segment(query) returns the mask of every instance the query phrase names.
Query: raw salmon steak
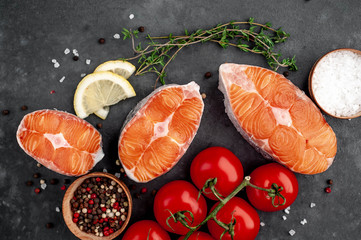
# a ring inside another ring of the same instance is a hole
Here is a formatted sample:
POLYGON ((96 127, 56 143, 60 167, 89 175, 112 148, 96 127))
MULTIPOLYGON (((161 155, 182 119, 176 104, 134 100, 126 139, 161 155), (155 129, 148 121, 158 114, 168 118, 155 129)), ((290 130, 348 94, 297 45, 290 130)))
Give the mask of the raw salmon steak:
POLYGON ((17 131, 17 140, 21 148, 30 156, 46 167, 58 173, 71 176, 78 176, 86 173, 96 165, 104 156, 102 149, 102 138, 99 132, 89 123, 71 114, 65 112, 54 110, 39 110, 25 115, 20 124, 17 131))
POLYGON ((126 172, 127 176, 137 182, 147 182, 167 172, 176 164, 186 151, 191 143, 199 127, 203 111, 204 105, 199 91, 199 87, 194 81, 186 85, 166 85, 157 89, 144 99, 131 111, 126 120, 120 135, 118 148, 119 158, 126 172))
POLYGON ((219 69, 219 88, 225 96, 225 102, 226 112, 234 125, 244 138, 267 158, 272 158, 296 172, 306 174, 317 174, 325 171, 332 163, 337 151, 337 142, 335 134, 313 102, 299 89, 282 75, 270 70, 255 66, 232 64, 222 64, 219 69))

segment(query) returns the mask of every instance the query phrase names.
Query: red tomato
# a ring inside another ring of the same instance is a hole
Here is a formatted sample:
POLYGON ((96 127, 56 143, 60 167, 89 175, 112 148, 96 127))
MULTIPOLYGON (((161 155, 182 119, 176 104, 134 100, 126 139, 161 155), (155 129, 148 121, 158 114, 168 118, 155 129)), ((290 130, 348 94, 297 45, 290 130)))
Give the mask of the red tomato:
MULTIPOLYGON (((251 240, 255 239, 259 231, 260 225, 260 220, 258 214, 255 209, 250 206, 246 201, 241 198, 237 197, 233 197, 220 209, 216 215, 217 219, 222 222, 228 224, 232 221, 232 215, 236 222, 234 228, 234 240, 251 240)), ((225 229, 220 226, 212 219, 207 222, 209 231, 215 239, 219 239, 225 229)), ((231 236, 229 233, 225 233, 222 238, 222 240, 231 240, 231 236)), ((217 203, 212 207, 211 211, 220 203, 217 203)))
POLYGON ((171 240, 170 236, 168 234, 159 224, 154 221, 148 220, 143 220, 138 222, 137 222, 130 226, 123 236, 122 240, 171 240))
MULTIPOLYGON (((242 165, 240 161, 232 152, 225 148, 221 147, 211 147, 204 150, 197 155, 192 162, 190 172, 193 183, 200 189, 202 189, 206 181, 210 178, 217 178, 217 182, 214 188, 224 197, 228 196, 243 180, 244 173, 242 165)), ((217 200, 213 193, 204 193, 209 199, 217 200)), ((205 191, 210 192, 209 187, 205 191)))
MULTIPOLYGON (((189 240, 216 240, 208 234, 203 232, 197 231, 198 232, 194 232, 188 239, 189 240)), ((182 236, 177 240, 183 240, 184 236, 182 236)))
MULTIPOLYGON (((297 196, 298 192, 298 182, 296 177, 293 172, 289 170, 281 165, 277 163, 268 163, 270 164, 263 165, 255 169, 250 175, 251 179, 250 181, 252 184, 262 188, 271 188, 273 182, 280 186, 284 189, 280 192, 286 199, 286 204, 275 207, 272 204, 272 199, 267 192, 250 187, 247 187, 246 190, 248 198, 252 205, 256 208, 263 211, 270 212, 282 210, 286 208, 292 204, 295 200, 297 196)), ((282 203, 283 201, 282 199, 276 196, 275 200, 275 204, 282 203)))
MULTIPOLYGON (((193 224, 187 220, 187 223, 191 226, 195 226, 204 220, 207 214, 207 208, 206 201, 202 195, 197 201, 198 195, 198 190, 190 183, 186 181, 181 180, 177 180, 166 184, 159 190, 155 197, 154 202, 154 214, 156 219, 161 226, 168 231, 182 235, 184 235, 190 230, 179 222, 175 223, 171 217, 168 222, 172 229, 167 225, 167 219, 171 216, 170 211, 174 214, 179 211, 185 211, 187 210, 193 213, 194 219, 193 224)), ((191 215, 187 212, 183 214, 191 220, 191 215)))

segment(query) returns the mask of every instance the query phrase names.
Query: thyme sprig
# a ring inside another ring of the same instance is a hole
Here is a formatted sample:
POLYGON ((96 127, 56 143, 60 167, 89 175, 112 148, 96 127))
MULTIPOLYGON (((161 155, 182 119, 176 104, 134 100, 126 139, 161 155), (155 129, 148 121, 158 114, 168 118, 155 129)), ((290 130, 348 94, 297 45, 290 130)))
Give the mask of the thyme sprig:
POLYGON ((224 24, 220 24, 215 27, 208 30, 200 29, 190 34, 186 29, 184 35, 174 36, 172 33, 167 36, 155 37, 147 36, 148 42, 146 47, 143 48, 141 44, 135 45, 135 38, 138 38, 138 32, 123 28, 123 39, 132 39, 132 46, 136 56, 124 59, 129 61, 137 59, 140 65, 136 70, 135 75, 141 75, 149 72, 153 72, 158 76, 155 83, 155 87, 158 81, 165 85, 165 79, 166 74, 165 70, 168 65, 184 47, 200 43, 211 42, 215 42, 225 49, 229 47, 235 47, 245 52, 250 52, 262 55, 266 58, 267 62, 272 69, 276 71, 280 67, 287 67, 291 70, 296 71, 297 69, 295 57, 281 59, 281 53, 275 51, 275 45, 286 41, 290 35, 281 29, 274 29, 269 22, 262 24, 254 22, 254 18, 250 18, 248 21, 240 22, 232 21, 224 24))

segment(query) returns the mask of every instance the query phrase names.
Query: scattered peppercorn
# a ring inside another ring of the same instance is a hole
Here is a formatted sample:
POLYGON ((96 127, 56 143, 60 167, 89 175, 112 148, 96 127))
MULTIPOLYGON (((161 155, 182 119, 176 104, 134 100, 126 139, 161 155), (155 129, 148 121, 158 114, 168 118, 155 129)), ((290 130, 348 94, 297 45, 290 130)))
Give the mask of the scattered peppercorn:
POLYGON ((327 184, 332 185, 333 184, 333 180, 332 179, 328 179, 327 182, 327 184))
POLYGON ((37 163, 37 167, 41 167, 42 165, 39 163, 37 163))
POLYGON ((156 195, 157 191, 156 189, 153 189, 151 195, 154 196, 156 195))
POLYGON ((37 195, 38 194, 41 192, 41 189, 39 188, 35 188, 34 191, 37 195))
POLYGON ((204 99, 206 98, 206 94, 204 93, 201 94, 203 100, 204 99))
POLYGON ((145 187, 144 186, 141 190, 142 195, 143 194, 147 192, 147 188, 145 187))
POLYGON ((26 105, 23 105, 21 108, 21 110, 25 111, 29 109, 28 108, 26 105))
POLYGON ((31 180, 27 181, 26 182, 26 186, 33 186, 33 181, 29 181, 31 180))
POLYGON ((64 184, 70 184, 71 182, 71 180, 69 179, 64 179, 64 184))
POLYGON ((323 190, 327 193, 331 193, 331 188, 329 187, 327 187, 323 190))
POLYGON ((54 224, 50 222, 46 224, 46 228, 50 229, 54 227, 54 224))
POLYGON ((3 115, 7 115, 11 112, 8 110, 3 110, 2 113, 3 115))
POLYGON ((289 72, 288 71, 284 71, 286 72, 283 72, 284 77, 288 77, 289 76, 289 72))
POLYGON ((33 175, 34 178, 38 178, 42 175, 40 173, 36 173, 34 174, 33 175))
POLYGON ((139 199, 140 198, 140 194, 139 193, 135 193, 134 196, 135 198, 139 199))
POLYGON ((79 59, 79 57, 77 56, 73 56, 73 60, 76 61, 80 60, 79 59))
POLYGON ((102 127, 102 125, 103 124, 100 123, 96 124, 96 127, 99 129, 103 128, 102 127))
POLYGON ((104 44, 105 43, 105 39, 103 38, 99 38, 98 43, 100 44, 104 44))
POLYGON ((58 179, 51 179, 50 182, 50 184, 54 185, 58 184, 59 180, 58 182, 58 179))
POLYGON ((210 72, 206 72, 204 76, 207 80, 208 79, 211 77, 212 77, 212 73, 210 72))
POLYGON ((131 190, 135 190, 136 188, 136 187, 133 183, 131 186, 130 184, 130 188, 131 190))
POLYGON ((139 32, 144 32, 145 30, 146 29, 142 26, 141 25, 138 29, 139 32))

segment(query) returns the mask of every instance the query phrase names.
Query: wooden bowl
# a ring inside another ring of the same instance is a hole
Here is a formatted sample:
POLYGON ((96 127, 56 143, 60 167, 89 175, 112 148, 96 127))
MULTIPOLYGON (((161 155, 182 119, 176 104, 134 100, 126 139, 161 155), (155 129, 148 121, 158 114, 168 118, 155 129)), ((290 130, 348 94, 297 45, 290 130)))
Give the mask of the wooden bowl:
POLYGON ((113 239, 120 235, 124 230, 129 222, 131 216, 132 210, 132 200, 130 192, 126 185, 116 177, 112 174, 100 172, 95 172, 83 176, 79 178, 70 185, 65 194, 63 200, 62 207, 63 217, 66 224, 69 229, 74 235, 80 239, 85 240, 108 240, 113 239), (87 233, 80 230, 76 224, 72 221, 73 215, 71 208, 70 201, 74 195, 74 191, 82 184, 84 180, 91 177, 106 177, 111 179, 121 186, 125 193, 128 199, 128 214, 126 219, 121 228, 108 236, 99 237, 91 233, 87 233))
POLYGON ((308 86, 309 92, 311 97, 320 109, 325 113, 333 117, 341 119, 349 119, 356 118, 360 116, 361 116, 361 111, 353 115, 349 116, 336 116, 326 111, 318 102, 314 95, 313 91, 312 82, 314 71, 318 64, 323 58, 329 54, 339 51, 350 51, 355 53, 361 55, 361 51, 355 49, 345 48, 340 48, 342 49, 337 49, 330 52, 324 55, 316 61, 311 70, 309 74, 308 81, 308 86))

